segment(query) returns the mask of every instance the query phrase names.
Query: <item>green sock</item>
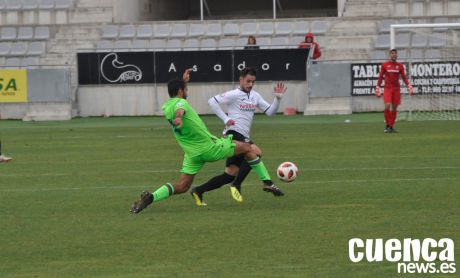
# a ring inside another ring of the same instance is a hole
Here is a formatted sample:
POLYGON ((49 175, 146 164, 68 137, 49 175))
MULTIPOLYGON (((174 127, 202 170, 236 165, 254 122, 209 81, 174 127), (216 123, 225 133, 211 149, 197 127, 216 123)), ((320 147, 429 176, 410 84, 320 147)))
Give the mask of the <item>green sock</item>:
POLYGON ((174 194, 174 188, 170 183, 166 183, 168 184, 162 186, 159 188, 154 192, 153 193, 153 201, 156 202, 166 199, 170 196, 174 194))
POLYGON ((272 180, 271 179, 265 166, 263 162, 261 160, 259 156, 258 158, 250 161, 248 161, 248 163, 252 169, 254 169, 258 176, 260 180, 264 181, 268 180, 272 180))

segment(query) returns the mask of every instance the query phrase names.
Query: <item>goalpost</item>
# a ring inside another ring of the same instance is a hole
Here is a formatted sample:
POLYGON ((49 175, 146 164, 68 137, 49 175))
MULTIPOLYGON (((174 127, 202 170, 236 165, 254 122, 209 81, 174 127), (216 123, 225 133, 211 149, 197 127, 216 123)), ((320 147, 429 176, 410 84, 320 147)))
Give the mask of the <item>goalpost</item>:
POLYGON ((403 103, 406 107, 406 112, 401 113, 399 119, 414 120, 460 120, 460 23, 439 23, 437 24, 394 24, 390 26, 390 43, 391 49, 398 48, 398 44, 407 47, 407 50, 399 51, 400 57, 403 62, 407 62, 408 67, 406 70, 408 77, 411 81, 414 88, 414 96, 403 95, 403 103), (396 33, 400 30, 400 34, 396 33))

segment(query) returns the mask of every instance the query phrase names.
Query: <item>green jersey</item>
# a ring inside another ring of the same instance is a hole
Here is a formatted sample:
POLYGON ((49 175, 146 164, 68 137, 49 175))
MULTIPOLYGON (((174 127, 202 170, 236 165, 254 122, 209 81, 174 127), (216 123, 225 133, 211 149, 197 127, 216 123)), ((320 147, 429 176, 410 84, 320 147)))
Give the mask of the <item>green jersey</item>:
POLYGON ((185 99, 179 98, 170 98, 162 107, 162 109, 166 118, 173 128, 176 139, 183 150, 188 156, 193 157, 204 153, 212 148, 217 138, 209 132, 204 123, 196 112, 185 99), (176 111, 182 108, 185 112, 182 119, 182 127, 177 127, 173 125, 176 111))

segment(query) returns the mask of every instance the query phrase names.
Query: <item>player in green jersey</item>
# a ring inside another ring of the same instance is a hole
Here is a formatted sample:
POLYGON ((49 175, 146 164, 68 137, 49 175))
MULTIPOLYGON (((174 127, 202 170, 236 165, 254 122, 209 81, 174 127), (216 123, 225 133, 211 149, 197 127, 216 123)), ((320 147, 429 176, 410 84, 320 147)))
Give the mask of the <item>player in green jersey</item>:
POLYGON ((168 82, 168 91, 170 98, 162 107, 165 117, 171 125, 177 141, 184 152, 183 165, 182 165, 180 181, 176 183, 166 183, 152 193, 148 191, 143 192, 138 200, 134 202, 131 208, 131 212, 136 213, 140 212, 153 202, 157 202, 166 199, 175 194, 186 193, 191 186, 195 176, 206 162, 212 162, 242 154, 263 183, 265 192, 280 191, 272 181, 263 163, 248 143, 232 140, 232 136, 222 138, 218 138, 210 133, 200 117, 187 101, 187 84, 190 79, 191 69, 187 69, 183 75, 183 80, 175 79, 168 82))

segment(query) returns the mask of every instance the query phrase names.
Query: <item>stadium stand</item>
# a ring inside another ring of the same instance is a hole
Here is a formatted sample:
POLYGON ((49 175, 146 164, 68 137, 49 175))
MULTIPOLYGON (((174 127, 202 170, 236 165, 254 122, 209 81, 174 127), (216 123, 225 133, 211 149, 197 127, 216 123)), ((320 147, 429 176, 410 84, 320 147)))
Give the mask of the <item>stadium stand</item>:
POLYGON ((292 31, 292 27, 291 22, 276 22, 275 25, 275 35, 278 36, 288 36, 290 35, 292 31))
POLYGON ((212 50, 217 48, 217 43, 215 39, 211 38, 206 38, 208 39, 203 39, 201 42, 201 49, 212 50))
POLYGON ((191 23, 190 26, 189 37, 197 37, 204 36, 205 32, 205 28, 204 24, 200 23, 191 23))
POLYGON ((272 22, 261 22, 258 27, 258 31, 257 35, 260 36, 273 36, 274 32, 274 26, 272 22))
MULTIPOLYGON (((99 50, 119 48, 136 51, 140 49, 156 48, 172 48, 223 47, 228 48, 229 41, 234 41, 236 46, 244 46, 243 41, 249 35, 256 35, 259 43, 264 38, 263 43, 271 47, 295 47, 307 32, 313 32, 322 45, 324 59, 335 59, 338 47, 328 44, 336 41, 337 36, 353 38, 353 53, 357 53, 356 58, 376 56, 374 50, 388 48, 389 44, 388 32, 390 24, 412 22, 406 17, 416 13, 420 17, 413 19, 419 23, 429 23, 452 22, 459 19, 451 16, 456 13, 450 9, 458 7, 458 1, 442 0, 431 3, 424 1, 386 1, 376 0, 370 1, 348 0, 345 6, 342 19, 330 18, 302 18, 290 20, 227 20, 196 22, 198 21, 137 23, 119 24, 107 19, 113 17, 113 8, 110 1, 104 0, 93 3, 88 0, 26 0, 22 1, 0 1, 0 11, 3 22, 8 25, 2 28, 1 40, 11 42, 16 39, 21 40, 42 40, 51 42, 45 43, 44 62, 60 63, 54 56, 65 54, 66 45, 74 45, 68 50, 91 48, 99 50), (83 36, 73 24, 85 25, 92 35, 83 44, 77 39, 83 36), (64 10, 66 19, 57 25, 61 27, 52 30, 47 23, 56 24, 57 13, 64 10), (353 20, 362 20, 375 14, 372 25, 361 26, 353 24, 353 20), (354 47, 362 41, 362 48, 354 47), (42 24, 48 31, 38 28, 42 24), (24 21, 33 23, 22 26, 24 21), (352 28, 342 27, 350 23, 352 28), (83 11, 87 13, 86 17, 82 15, 83 11), (367 45, 371 39, 371 48, 367 45), (48 46, 50 55, 46 55, 48 46), (94 25, 97 21, 103 23, 94 25), (395 12, 400 8, 402 12, 395 12), (33 16, 26 14, 32 12, 33 16)), ((425 47, 443 47, 449 44, 438 34, 433 34, 426 38, 419 34, 399 34, 397 40, 399 48, 418 47, 423 51, 425 47)), ((341 48, 348 49, 345 43, 341 48)), ((68 57, 64 60, 71 60, 74 58, 68 57)), ((433 30, 438 33, 443 30, 433 30)))
POLYGON ((222 27, 220 23, 210 23, 209 25, 208 23, 206 34, 207 37, 220 37, 222 34, 222 27))
POLYGON ((273 37, 271 41, 271 47, 272 49, 281 48, 286 48, 290 45, 289 44, 288 38, 284 37, 273 37))
POLYGON ((156 24, 154 27, 154 32, 153 36, 156 38, 166 38, 169 36, 170 32, 170 28, 171 28, 170 24, 156 24))
POLYGON ((148 38, 152 37, 153 33, 153 29, 151 25, 146 24, 142 24, 142 25, 137 26, 137 38, 148 38))
POLYGON ((256 35, 257 31, 257 23, 253 22, 246 22, 248 23, 243 23, 241 27, 241 35, 243 36, 256 35))
POLYGON ((152 49, 163 50, 166 46, 166 41, 161 39, 152 39, 150 42, 150 48, 152 49))
POLYGON ((187 36, 187 26, 185 23, 182 23, 178 24, 174 24, 173 23, 172 30, 170 37, 177 38, 183 38, 187 36))
POLYGON ((120 38, 127 38, 132 39, 135 37, 136 33, 136 31, 134 25, 124 25, 120 27, 119 39, 120 38))
POLYGON ((296 35, 304 35, 308 32, 310 31, 309 22, 305 21, 298 21, 294 23, 294 29, 293 34, 296 35))
MULTIPOLYGON (((194 20, 157 21, 140 16, 128 18, 113 6, 114 0, 28 0, 18 1, 0 0, 0 62, 6 66, 21 67, 61 67, 70 69, 72 88, 78 87, 76 57, 77 51, 104 52, 115 50, 131 51, 152 50, 183 50, 243 48, 246 44, 248 35, 256 35, 257 43, 263 48, 296 48, 307 32, 313 32, 316 40, 320 43, 323 53, 321 59, 330 60, 368 61, 386 59, 390 41, 389 36, 390 25, 397 23, 433 23, 460 22, 460 1, 456 0, 389 0, 347 0, 343 12, 339 11, 340 17, 306 17, 271 19, 267 17, 263 19, 253 18, 233 20, 230 16, 202 21, 194 20)), ((409 31, 399 32, 396 41, 400 51, 400 57, 410 57, 414 59, 439 59, 448 52, 458 48, 460 42, 445 39, 451 30, 439 28, 420 35, 409 31)))
POLYGON ((225 25, 224 23, 223 34, 225 36, 238 36, 240 33, 239 29, 239 25, 235 23, 226 23, 225 25))
POLYGON ((422 34, 413 34, 412 37, 411 46, 414 47, 426 47, 428 42, 428 38, 426 35, 422 34))
POLYGON ((182 40, 176 39, 171 39, 167 41, 166 46, 166 50, 169 51, 180 51, 182 48, 182 40))
POLYGON ((32 27, 19 27, 18 33, 18 37, 16 37, 20 40, 32 40, 34 38, 34 34, 33 29, 32 27))
POLYGON ((141 40, 137 39, 132 41, 132 47, 134 50, 135 51, 140 51, 149 49, 149 41, 147 40, 141 40))
POLYGON ((223 50, 234 49, 235 47, 235 40, 232 38, 222 38, 224 39, 220 39, 218 43, 218 48, 223 50))
POLYGON ((186 39, 184 42, 183 48, 186 50, 198 50, 199 48, 200 43, 198 39, 192 38, 190 39, 186 39))

